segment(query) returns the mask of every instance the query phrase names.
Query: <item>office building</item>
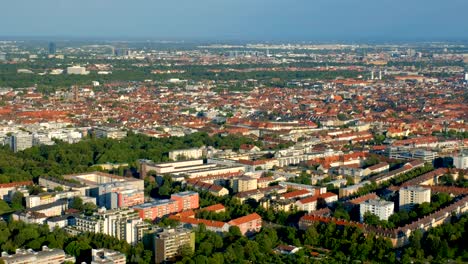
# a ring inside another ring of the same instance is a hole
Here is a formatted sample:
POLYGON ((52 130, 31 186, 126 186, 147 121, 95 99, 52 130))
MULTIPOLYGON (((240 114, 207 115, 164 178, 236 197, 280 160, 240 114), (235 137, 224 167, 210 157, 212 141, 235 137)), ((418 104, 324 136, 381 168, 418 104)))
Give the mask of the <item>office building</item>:
POLYGON ((90 74, 89 73, 89 71, 88 70, 87 72, 85 67, 77 66, 70 66, 72 67, 67 67, 67 74, 84 75, 90 74))
POLYGON ((210 163, 206 163, 201 159, 197 160, 192 160, 172 162, 159 163, 155 163, 149 160, 139 160, 140 170, 140 177, 142 178, 146 177, 146 176, 149 171, 153 171, 160 175, 167 173, 176 176, 192 178, 197 178, 201 177, 222 175, 226 177, 242 174, 245 170, 244 166, 225 165, 210 163))
POLYGON ((369 212, 375 215, 381 220, 388 220, 389 217, 393 214, 394 210, 394 203, 392 202, 387 201, 378 199, 373 199, 365 201, 364 202, 360 204, 360 221, 363 222, 365 213, 369 212))
POLYGON ((161 263, 172 260, 176 257, 180 255, 182 250, 189 250, 194 253, 195 249, 195 235, 193 231, 188 229, 182 228, 176 229, 167 229, 161 232, 155 234, 154 239, 154 249, 155 263, 161 263))
POLYGON ((9 139, 9 144, 12 151, 15 152, 21 151, 32 147, 33 145, 33 135, 26 132, 19 132, 11 135, 9 139))
POLYGON ((41 264, 64 263, 65 261, 75 263, 75 258, 65 254, 64 250, 60 249, 50 249, 46 246, 43 246, 41 251, 36 252, 31 249, 26 250, 24 249, 17 249, 14 255, 10 255, 5 252, 3 252, 0 258, 1 261, 6 264, 23 264, 30 263, 41 264))
POLYGON ((399 210, 408 210, 412 209, 415 204, 421 204, 425 202, 429 202, 430 204, 431 198, 431 189, 422 187, 423 186, 406 186, 408 187, 404 187, 399 190, 399 210))
POLYGON ((49 54, 50 55, 55 55, 56 53, 56 44, 54 42, 50 42, 48 46, 49 54))
POLYGON ((100 249, 92 249, 92 260, 91 264, 125 264, 126 262, 126 256, 120 252, 108 249, 102 248, 100 249))
POLYGON ((6 54, 5 53, 1 53, 0 51, 0 61, 6 61, 6 54))
POLYGON ((94 131, 95 136, 99 138, 103 138, 120 139, 125 138, 127 135, 127 131, 118 129, 117 128, 103 127, 97 127, 93 129, 94 131))

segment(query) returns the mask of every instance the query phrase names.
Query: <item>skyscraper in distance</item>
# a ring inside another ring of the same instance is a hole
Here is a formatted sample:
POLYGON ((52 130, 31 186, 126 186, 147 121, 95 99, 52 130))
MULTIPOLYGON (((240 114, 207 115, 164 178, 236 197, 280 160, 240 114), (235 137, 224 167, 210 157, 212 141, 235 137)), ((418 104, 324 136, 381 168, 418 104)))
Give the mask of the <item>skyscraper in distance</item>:
POLYGON ((49 54, 53 55, 56 54, 56 44, 54 42, 50 42, 48 47, 49 53, 49 54))

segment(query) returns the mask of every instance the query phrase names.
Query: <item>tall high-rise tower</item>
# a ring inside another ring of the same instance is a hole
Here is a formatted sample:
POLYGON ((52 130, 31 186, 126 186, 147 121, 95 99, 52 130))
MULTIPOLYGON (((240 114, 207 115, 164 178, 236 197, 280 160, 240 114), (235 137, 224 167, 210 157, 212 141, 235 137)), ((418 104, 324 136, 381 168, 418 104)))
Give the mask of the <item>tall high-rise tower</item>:
POLYGON ((52 55, 56 54, 56 44, 54 42, 50 42, 48 48, 49 54, 52 55))

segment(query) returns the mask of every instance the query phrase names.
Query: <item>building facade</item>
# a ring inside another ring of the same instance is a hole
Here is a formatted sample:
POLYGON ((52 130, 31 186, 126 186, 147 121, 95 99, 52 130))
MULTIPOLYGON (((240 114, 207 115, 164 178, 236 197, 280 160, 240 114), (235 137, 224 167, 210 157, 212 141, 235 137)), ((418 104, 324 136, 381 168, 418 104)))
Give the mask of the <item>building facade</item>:
POLYGON ((92 260, 91 264, 125 264, 126 262, 126 256, 123 254, 117 251, 112 250, 103 248, 99 249, 92 249, 92 260))
POLYGON ((422 187, 420 186, 406 186, 408 187, 404 187, 399 190, 399 210, 408 210, 412 209, 415 204, 421 204, 425 202, 431 202, 431 189, 422 187))
POLYGON ((370 200, 364 201, 364 202, 360 204, 360 221, 363 222, 364 220, 364 215, 368 212, 369 212, 377 216, 381 220, 388 220, 389 217, 393 214, 394 210, 394 203, 392 202, 376 199, 372 199, 370 200))
POLYGON ((180 255, 183 250, 189 250, 193 252, 195 251, 195 233, 191 230, 184 228, 180 228, 176 229, 168 229, 161 232, 156 233, 154 237, 154 249, 155 263, 162 263, 166 261, 171 260, 180 255))

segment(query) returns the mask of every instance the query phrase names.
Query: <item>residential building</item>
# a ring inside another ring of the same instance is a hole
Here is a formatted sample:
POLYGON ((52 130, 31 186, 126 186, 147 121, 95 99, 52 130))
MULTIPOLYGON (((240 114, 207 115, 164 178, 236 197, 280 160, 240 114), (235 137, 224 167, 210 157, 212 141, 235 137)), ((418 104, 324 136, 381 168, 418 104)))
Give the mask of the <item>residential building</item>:
POLYGON ((172 260, 176 257, 180 255, 182 250, 189 250, 193 252, 195 251, 195 233, 191 230, 184 228, 180 228, 176 229, 166 229, 161 232, 155 233, 154 240, 154 249, 155 263, 161 263, 172 260))
POLYGON ((188 181, 187 184, 197 190, 200 190, 207 191, 216 196, 224 196, 229 194, 229 190, 219 185, 207 183, 202 181, 198 181, 194 180, 195 181, 188 181))
POLYGON ((179 210, 182 211, 193 209, 197 209, 199 206, 199 195, 197 192, 191 191, 184 191, 186 192, 182 192, 176 193, 171 195, 171 200, 173 200, 177 202, 179 210))
POLYGON ((303 211, 307 211, 309 213, 316 210, 317 208, 318 202, 321 198, 326 205, 330 205, 338 200, 338 196, 336 194, 329 192, 325 193, 308 197, 299 200, 295 203, 298 209, 303 211))
POLYGON ((80 232, 88 232, 101 233, 112 236, 119 239, 127 241, 130 244, 134 244, 141 239, 139 229, 143 221, 135 211, 131 209, 119 209, 111 210, 101 209, 92 216, 82 216, 76 218, 76 225, 67 229, 68 233, 76 234, 80 232))
POLYGON ((97 198, 98 206, 104 206, 108 209, 113 209, 125 207, 129 207, 144 203, 144 191, 140 189, 136 189, 132 186, 127 185, 127 183, 123 182, 117 182, 113 183, 108 183, 100 185, 97 189, 97 194, 94 190, 96 189, 91 189, 90 195, 97 198))
POLYGON ((32 195, 29 196, 25 198, 26 202, 26 208, 30 208, 35 207, 40 205, 49 204, 54 202, 57 201, 57 197, 55 197, 55 195, 47 193, 46 194, 32 195))
POLYGON ((34 185, 32 181, 22 181, 24 182, 5 183, 0 184, 0 199, 4 200, 9 201, 9 199, 10 195, 19 189, 23 188, 30 185, 34 185))
POLYGON ((365 213, 369 212, 376 215, 380 220, 388 220, 389 217, 393 214, 394 210, 394 203, 392 202, 387 201, 378 199, 373 199, 365 201, 364 202, 360 204, 360 221, 363 222, 365 213))
POLYGON ((197 209, 199 206, 199 193, 191 191, 187 191, 185 192, 177 193, 171 195, 171 199, 157 200, 132 207, 139 214, 140 218, 145 219, 154 220, 173 213, 181 212, 186 210, 197 209))
POLYGON ((252 214, 234 219, 228 222, 229 225, 239 227, 240 230, 243 235, 259 232, 262 226, 262 218, 256 213, 252 213, 252 214))
POLYGON ((68 208, 68 201, 66 200, 57 200, 57 201, 47 204, 45 204, 30 208, 25 211, 28 211, 37 213, 41 213, 48 217, 57 216, 62 215, 68 208))
POLYGON ((458 169, 467 169, 468 167, 468 150, 464 150, 459 153, 453 156, 453 165, 458 169))
POLYGON ((63 192, 43 193, 36 195, 30 195, 26 197, 25 198, 26 204, 26 208, 32 208, 41 205, 51 204, 52 203, 62 199, 70 199, 77 196, 81 196, 80 195, 79 191, 67 191, 63 192))
POLYGON ((420 186, 407 186, 402 188, 399 191, 399 210, 410 210, 416 204, 421 204, 425 202, 431 203, 431 189, 420 186))
POLYGON ((235 179, 232 180, 233 186, 232 185, 234 192, 243 192, 257 189, 257 179, 255 178, 250 177, 246 176, 242 176, 242 177, 235 179))
POLYGON ((166 199, 162 200, 155 200, 155 201, 142 204, 132 207, 138 214, 140 218, 145 219, 152 220, 152 221, 165 216, 179 211, 178 203, 173 200, 166 199))

